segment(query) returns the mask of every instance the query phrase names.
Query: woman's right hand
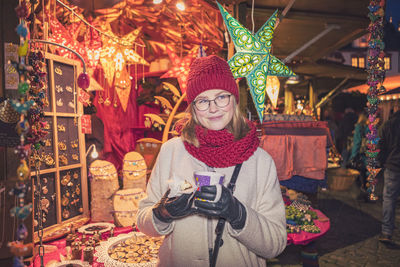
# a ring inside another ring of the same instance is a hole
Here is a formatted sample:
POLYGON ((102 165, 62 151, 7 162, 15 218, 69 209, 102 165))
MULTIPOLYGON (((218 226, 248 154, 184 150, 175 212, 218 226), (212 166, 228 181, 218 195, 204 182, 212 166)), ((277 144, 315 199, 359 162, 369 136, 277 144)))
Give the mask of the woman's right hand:
POLYGON ((158 203, 153 207, 153 213, 160 221, 164 222, 169 223, 176 219, 188 216, 194 212, 192 208, 192 204, 194 199, 193 196, 194 193, 187 194, 183 194, 178 197, 168 198, 168 194, 171 192, 169 188, 167 191, 158 203))

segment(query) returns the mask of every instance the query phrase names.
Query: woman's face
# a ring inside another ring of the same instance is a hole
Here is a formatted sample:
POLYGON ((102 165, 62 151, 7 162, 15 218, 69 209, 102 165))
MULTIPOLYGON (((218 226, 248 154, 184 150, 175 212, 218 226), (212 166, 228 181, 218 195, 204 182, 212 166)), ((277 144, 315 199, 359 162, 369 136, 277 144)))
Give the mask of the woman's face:
POLYGON ((197 119, 202 126, 208 129, 213 130, 221 130, 225 128, 232 119, 234 112, 234 96, 230 93, 224 90, 218 89, 211 89, 213 90, 208 90, 198 95, 194 101, 194 109, 197 119), (202 105, 207 105, 208 100, 210 100, 208 109, 203 110, 199 110, 198 107, 202 105), (224 106, 227 102, 228 104, 224 106))

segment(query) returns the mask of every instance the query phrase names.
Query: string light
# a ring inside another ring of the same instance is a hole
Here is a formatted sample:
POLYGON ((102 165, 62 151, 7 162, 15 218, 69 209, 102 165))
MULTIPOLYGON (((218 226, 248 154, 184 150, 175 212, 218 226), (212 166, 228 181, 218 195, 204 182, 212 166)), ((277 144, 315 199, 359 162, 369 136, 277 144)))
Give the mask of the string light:
POLYGON ((184 2, 178 2, 176 5, 177 9, 181 11, 184 11, 185 10, 185 6, 184 2))
POLYGON ((153 0, 154 5, 155 4, 159 4, 162 3, 162 0, 153 0))

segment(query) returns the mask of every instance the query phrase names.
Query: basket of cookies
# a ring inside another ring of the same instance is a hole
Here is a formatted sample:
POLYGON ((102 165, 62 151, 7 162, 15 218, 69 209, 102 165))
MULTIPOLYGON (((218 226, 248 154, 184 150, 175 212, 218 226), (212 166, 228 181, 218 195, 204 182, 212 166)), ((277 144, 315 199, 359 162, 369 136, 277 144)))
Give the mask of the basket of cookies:
POLYGON ((149 267, 156 266, 158 261, 158 250, 162 243, 162 237, 150 237, 138 232, 134 232, 127 234, 122 234, 116 237, 111 238, 96 248, 96 252, 94 256, 97 257, 97 262, 104 263, 104 266, 117 267, 123 266, 142 267, 149 267))

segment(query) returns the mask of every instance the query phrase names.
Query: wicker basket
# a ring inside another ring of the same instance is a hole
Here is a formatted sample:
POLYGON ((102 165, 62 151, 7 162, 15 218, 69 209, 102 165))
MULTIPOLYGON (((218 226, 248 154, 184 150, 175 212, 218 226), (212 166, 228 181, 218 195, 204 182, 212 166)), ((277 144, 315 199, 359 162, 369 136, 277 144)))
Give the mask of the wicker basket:
POLYGON ((359 172, 358 171, 353 169, 336 168, 334 169, 328 169, 328 184, 330 189, 336 191, 341 191, 348 190, 354 182, 359 174, 359 172))

